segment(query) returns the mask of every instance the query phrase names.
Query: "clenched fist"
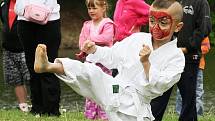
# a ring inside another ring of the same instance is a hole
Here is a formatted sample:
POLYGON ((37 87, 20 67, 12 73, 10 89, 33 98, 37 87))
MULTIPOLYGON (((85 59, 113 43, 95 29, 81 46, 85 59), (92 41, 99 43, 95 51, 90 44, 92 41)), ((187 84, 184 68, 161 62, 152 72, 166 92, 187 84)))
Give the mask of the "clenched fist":
POLYGON ((89 54, 95 53, 96 49, 96 47, 95 42, 89 41, 91 40, 86 40, 83 44, 82 49, 81 50, 86 53, 89 54))
POLYGON ((148 61, 148 58, 151 52, 151 48, 150 50, 149 46, 145 45, 143 45, 143 47, 140 51, 139 55, 140 57, 140 61, 143 63, 148 61))

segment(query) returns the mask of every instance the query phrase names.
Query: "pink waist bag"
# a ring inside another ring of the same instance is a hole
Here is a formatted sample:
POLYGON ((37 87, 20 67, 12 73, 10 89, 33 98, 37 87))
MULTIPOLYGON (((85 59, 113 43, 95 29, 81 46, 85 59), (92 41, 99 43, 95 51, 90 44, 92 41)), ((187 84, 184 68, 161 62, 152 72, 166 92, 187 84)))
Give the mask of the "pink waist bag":
POLYGON ((33 22, 43 25, 47 23, 51 12, 52 11, 45 6, 40 5, 36 5, 30 4, 31 5, 27 5, 25 8, 24 17, 28 20, 32 22, 33 22))

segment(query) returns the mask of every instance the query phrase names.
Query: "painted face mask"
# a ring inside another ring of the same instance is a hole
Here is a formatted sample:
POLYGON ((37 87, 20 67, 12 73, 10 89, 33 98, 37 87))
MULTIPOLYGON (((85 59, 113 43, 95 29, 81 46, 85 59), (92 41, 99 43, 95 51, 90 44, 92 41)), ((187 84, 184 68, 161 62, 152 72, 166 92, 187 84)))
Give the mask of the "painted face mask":
POLYGON ((172 17, 168 14, 165 12, 151 11, 150 14, 150 19, 149 17, 150 25, 149 23, 150 27, 150 31, 152 35, 153 39, 157 39, 159 40, 163 38, 168 36, 170 33, 170 32, 172 25, 172 17))

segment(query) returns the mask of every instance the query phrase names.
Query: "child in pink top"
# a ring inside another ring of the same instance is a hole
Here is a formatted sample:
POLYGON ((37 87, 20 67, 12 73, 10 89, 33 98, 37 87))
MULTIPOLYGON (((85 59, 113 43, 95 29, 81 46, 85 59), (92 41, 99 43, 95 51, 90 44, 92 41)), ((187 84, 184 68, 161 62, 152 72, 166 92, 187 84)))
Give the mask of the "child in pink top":
MULTIPOLYGON (((107 46, 109 47, 113 45, 114 29, 114 25, 112 20, 106 17, 107 1, 105 0, 86 0, 86 5, 88 9, 88 13, 92 20, 84 22, 84 24, 81 31, 79 39, 79 48, 81 49, 84 42, 84 41, 89 40, 93 41, 94 42, 98 45, 103 46, 107 46)), ((107 120, 107 117, 105 113, 101 108, 101 107, 94 102, 89 99, 86 99, 85 106, 85 110, 84 115, 89 119, 93 119, 91 120, 98 119, 107 120)), ((108 69, 101 64, 100 63, 96 63, 96 65, 100 67, 103 71, 110 75, 111 75, 111 70, 108 69)), ((80 52, 77 56, 79 59, 84 60, 87 55, 83 52, 80 52)))
POLYGON ((130 36, 132 33, 139 32, 141 28, 141 26, 149 24, 148 23, 149 8, 150 6, 146 3, 143 1, 145 0, 118 0, 116 4, 116 5, 114 13, 114 22, 116 25, 116 31, 115 36, 114 43, 122 40, 126 37, 130 36))

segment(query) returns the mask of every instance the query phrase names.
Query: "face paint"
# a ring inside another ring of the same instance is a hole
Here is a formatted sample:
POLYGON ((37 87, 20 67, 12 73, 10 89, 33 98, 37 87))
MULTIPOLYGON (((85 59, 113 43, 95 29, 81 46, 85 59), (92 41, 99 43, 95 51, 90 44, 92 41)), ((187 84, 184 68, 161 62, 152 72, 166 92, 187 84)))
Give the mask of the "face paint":
POLYGON ((156 39, 161 39, 168 36, 170 33, 170 32, 172 25, 172 17, 170 15, 165 12, 151 11, 150 14, 150 31, 152 35, 153 38, 156 39), (164 25, 162 22, 164 20, 169 20, 168 24, 167 22, 166 24, 165 22, 166 26, 170 26, 168 28, 162 29, 163 24, 164 25), (151 20, 152 18, 152 22, 151 20))

